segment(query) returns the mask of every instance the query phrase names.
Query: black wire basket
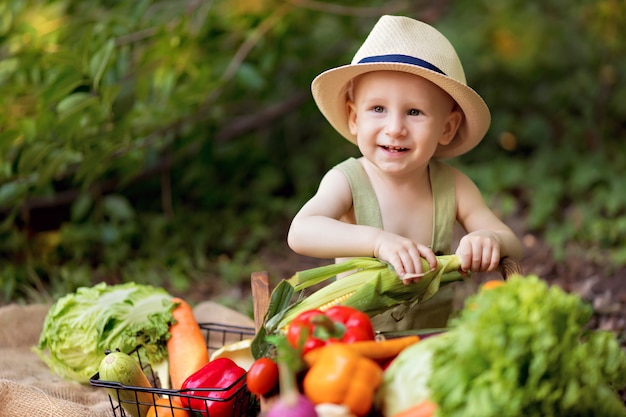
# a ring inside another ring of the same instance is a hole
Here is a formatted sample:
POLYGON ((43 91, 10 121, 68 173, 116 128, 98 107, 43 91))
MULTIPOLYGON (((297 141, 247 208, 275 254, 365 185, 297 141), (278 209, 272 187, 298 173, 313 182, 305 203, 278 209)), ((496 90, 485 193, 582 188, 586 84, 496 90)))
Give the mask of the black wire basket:
MULTIPOLYGON (((182 416, 195 417, 232 417, 257 416, 259 412, 259 404, 257 398, 249 392, 246 385, 245 374, 228 387, 218 388, 194 388, 194 396, 185 390, 162 389, 157 376, 149 365, 142 363, 139 348, 129 354, 137 359, 152 385, 150 388, 123 385, 116 382, 101 380, 97 372, 90 380, 90 384, 95 387, 107 388, 112 409, 115 417, 144 417, 140 411, 157 404, 155 417, 178 417, 182 416), (208 405, 210 402, 223 403, 218 416, 212 415, 208 405), (193 408, 190 403, 205 404, 203 409, 193 408), (196 399, 203 401, 189 401, 196 399)), ((254 337, 254 328, 214 323, 200 323, 210 354, 228 344, 254 337)))

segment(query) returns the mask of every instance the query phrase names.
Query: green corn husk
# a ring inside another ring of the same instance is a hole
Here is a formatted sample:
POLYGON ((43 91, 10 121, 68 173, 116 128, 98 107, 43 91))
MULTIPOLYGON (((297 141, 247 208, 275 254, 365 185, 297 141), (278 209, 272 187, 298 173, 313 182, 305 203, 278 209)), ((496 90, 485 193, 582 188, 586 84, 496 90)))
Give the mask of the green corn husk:
MULTIPOLYGON (((289 280, 295 291, 299 291, 345 271, 356 270, 354 273, 328 284, 295 304, 291 305, 287 312, 277 324, 277 328, 281 329, 300 313, 306 310, 318 308, 323 305, 346 294, 353 292, 353 294, 339 304, 356 308, 366 313, 371 317, 387 310, 399 304, 407 303, 424 302, 433 296, 441 286, 461 279, 459 258, 455 255, 437 256, 438 265, 435 270, 424 273, 418 282, 405 285, 390 265, 373 258, 354 258, 338 264, 325 266, 297 273, 289 280)), ((429 266, 426 260, 422 260, 424 270, 428 270, 429 266)))
MULTIPOLYGON (((298 272, 288 280, 282 280, 272 292, 269 307, 264 320, 264 326, 257 334, 252 350, 255 357, 266 356, 267 352, 261 339, 268 335, 276 333, 283 329, 301 312, 311 309, 316 309, 347 294, 353 293, 339 304, 355 307, 372 317, 400 304, 412 304, 424 302, 430 298, 443 286, 462 279, 460 272, 460 259, 455 255, 437 256, 438 268, 424 273, 418 282, 405 285, 390 265, 375 258, 354 258, 341 262, 298 272), (348 271, 356 271, 349 275, 334 281, 305 297, 303 290, 348 271), (295 294, 299 293, 294 302, 293 300, 295 294)), ((424 270, 428 270, 429 266, 426 260, 422 260, 424 270)))

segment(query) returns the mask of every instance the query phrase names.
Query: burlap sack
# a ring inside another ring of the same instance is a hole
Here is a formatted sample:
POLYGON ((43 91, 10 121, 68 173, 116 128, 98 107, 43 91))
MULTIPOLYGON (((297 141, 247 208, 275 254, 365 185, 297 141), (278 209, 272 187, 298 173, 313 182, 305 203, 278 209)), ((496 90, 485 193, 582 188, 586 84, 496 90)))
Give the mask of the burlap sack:
MULTIPOLYGON (((31 305, 25 306, 9 305, 0 308, 0 417, 21 417, 26 416, 49 417, 112 417, 113 413, 109 398, 104 389, 63 380, 48 368, 31 349, 38 343, 44 320, 50 305, 31 305)), ((205 302, 197 305, 194 311, 198 322, 214 322, 249 327, 254 327, 253 321, 244 315, 213 302, 205 302)))

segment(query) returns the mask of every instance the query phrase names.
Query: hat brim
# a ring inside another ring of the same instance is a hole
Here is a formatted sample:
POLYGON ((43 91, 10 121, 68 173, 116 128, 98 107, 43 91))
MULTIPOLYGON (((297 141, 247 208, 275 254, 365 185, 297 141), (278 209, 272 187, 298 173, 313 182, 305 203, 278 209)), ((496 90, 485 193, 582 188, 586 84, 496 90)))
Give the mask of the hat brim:
POLYGON ((349 130, 346 104, 349 81, 358 76, 369 72, 386 70, 406 72, 420 76, 432 82, 448 93, 458 104, 464 115, 463 121, 454 139, 447 146, 439 145, 434 156, 438 158, 451 158, 466 153, 477 145, 482 140, 488 129, 491 121, 489 109, 481 97, 471 88, 445 75, 414 65, 399 63, 362 63, 346 65, 328 70, 320 74, 313 80, 311 88, 314 99, 321 112, 335 129, 348 140, 356 144, 356 138, 349 130))

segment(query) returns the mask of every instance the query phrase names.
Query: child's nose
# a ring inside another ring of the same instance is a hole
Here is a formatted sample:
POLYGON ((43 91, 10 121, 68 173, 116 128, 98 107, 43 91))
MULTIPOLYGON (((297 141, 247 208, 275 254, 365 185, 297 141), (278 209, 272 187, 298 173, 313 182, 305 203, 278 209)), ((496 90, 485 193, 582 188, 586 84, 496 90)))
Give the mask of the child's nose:
POLYGON ((402 116, 397 114, 393 115, 390 114, 387 120, 386 130, 386 134, 393 137, 397 137, 406 135, 407 131, 404 121, 402 116))

